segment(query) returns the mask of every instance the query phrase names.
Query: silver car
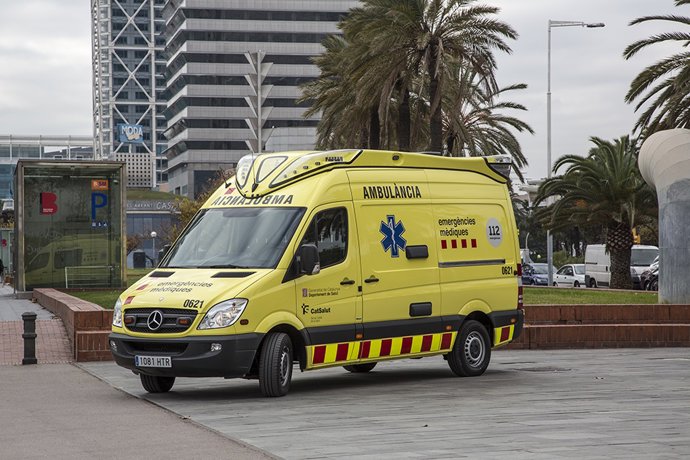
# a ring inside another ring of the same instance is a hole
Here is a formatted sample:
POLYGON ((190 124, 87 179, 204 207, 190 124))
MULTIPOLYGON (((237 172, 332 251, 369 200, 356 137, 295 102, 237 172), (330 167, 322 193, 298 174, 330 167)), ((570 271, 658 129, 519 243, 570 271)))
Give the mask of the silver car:
POLYGON ((553 281, 553 286, 559 286, 576 287, 585 286, 585 264, 568 264, 561 267, 554 276, 553 281))

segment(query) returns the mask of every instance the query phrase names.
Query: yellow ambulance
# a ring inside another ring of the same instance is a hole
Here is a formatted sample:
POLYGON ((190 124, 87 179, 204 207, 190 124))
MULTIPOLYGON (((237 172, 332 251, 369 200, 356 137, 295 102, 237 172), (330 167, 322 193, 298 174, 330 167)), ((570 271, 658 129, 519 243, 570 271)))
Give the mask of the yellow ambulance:
POLYGON ((516 340, 523 327, 521 268, 517 233, 507 182, 510 161, 506 157, 452 158, 428 154, 365 150, 336 151, 272 153, 243 157, 236 168, 236 174, 212 195, 182 233, 156 269, 125 291, 115 305, 110 347, 117 363, 139 375, 144 389, 153 393, 170 391, 177 377, 257 378, 264 396, 283 396, 289 391, 294 364, 304 371, 342 365, 348 372, 370 372, 380 361, 443 355, 455 375, 480 376, 488 367, 492 349, 516 340))

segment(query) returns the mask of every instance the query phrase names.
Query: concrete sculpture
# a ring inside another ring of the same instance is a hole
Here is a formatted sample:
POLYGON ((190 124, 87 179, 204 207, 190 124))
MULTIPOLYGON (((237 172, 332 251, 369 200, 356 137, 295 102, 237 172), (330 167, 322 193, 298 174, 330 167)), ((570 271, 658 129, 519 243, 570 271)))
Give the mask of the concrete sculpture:
POLYGON ((690 303, 690 279, 687 274, 690 257, 690 129, 672 129, 655 133, 643 143, 638 160, 639 167, 644 180, 656 189, 659 203, 659 237, 660 259, 659 284, 659 302, 664 303, 685 304, 690 303))

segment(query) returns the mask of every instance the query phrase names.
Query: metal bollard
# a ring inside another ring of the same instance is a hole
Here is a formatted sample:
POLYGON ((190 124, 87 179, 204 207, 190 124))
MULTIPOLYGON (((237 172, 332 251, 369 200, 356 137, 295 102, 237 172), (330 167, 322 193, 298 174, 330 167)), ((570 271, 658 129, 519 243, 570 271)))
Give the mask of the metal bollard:
POLYGON ((37 336, 36 332, 36 313, 32 312, 26 312, 21 315, 24 323, 24 332, 22 336, 24 340, 24 356, 22 362, 23 365, 30 364, 37 364, 35 340, 37 336))

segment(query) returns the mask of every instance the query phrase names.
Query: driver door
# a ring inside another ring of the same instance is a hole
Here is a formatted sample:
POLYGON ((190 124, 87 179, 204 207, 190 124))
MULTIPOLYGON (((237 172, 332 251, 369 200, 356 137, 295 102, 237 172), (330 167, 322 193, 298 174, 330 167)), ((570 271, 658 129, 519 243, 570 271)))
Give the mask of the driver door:
POLYGON ((303 274, 295 280, 297 315, 305 326, 310 342, 307 347, 308 367, 318 367, 356 359, 356 326, 358 314, 361 319, 361 295, 358 291, 361 278, 359 266, 359 257, 355 242, 356 235, 351 203, 329 205, 315 209, 312 213, 309 224, 303 232, 300 244, 316 244, 319 254, 320 272, 314 275, 303 274))

